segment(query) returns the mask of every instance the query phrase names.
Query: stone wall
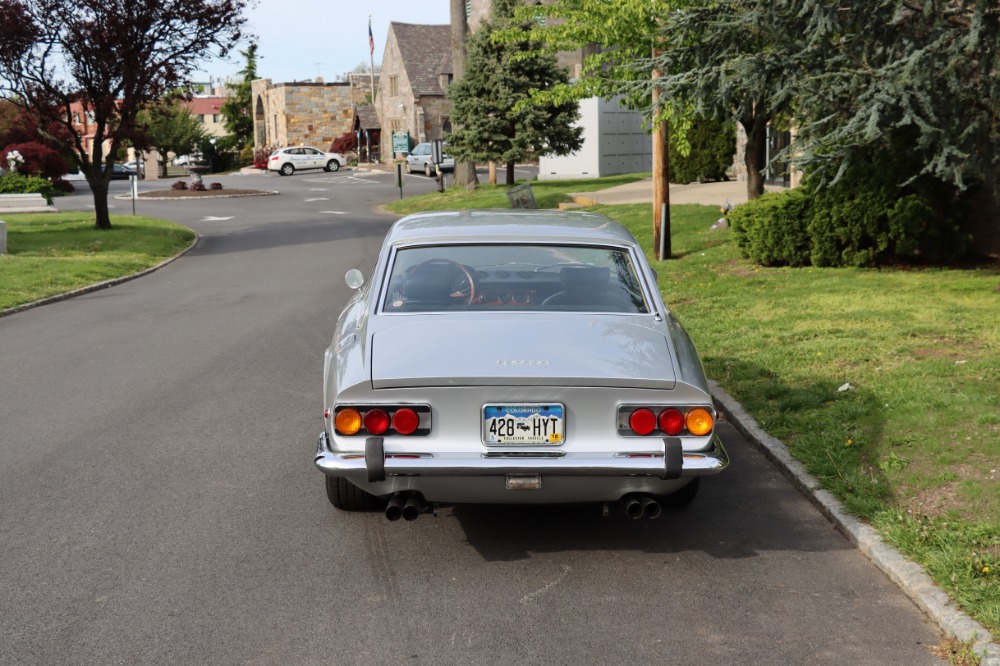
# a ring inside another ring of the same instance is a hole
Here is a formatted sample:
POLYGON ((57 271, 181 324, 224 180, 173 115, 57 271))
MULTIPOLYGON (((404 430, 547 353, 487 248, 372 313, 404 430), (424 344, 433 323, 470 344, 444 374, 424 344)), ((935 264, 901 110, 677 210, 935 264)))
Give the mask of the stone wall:
POLYGON ((352 125, 355 106, 364 102, 367 98, 371 87, 369 75, 360 76, 352 75, 347 82, 324 83, 320 82, 283 83, 273 84, 268 78, 252 82, 256 144, 273 146, 310 145, 323 150, 328 150, 333 140, 352 131, 352 125))

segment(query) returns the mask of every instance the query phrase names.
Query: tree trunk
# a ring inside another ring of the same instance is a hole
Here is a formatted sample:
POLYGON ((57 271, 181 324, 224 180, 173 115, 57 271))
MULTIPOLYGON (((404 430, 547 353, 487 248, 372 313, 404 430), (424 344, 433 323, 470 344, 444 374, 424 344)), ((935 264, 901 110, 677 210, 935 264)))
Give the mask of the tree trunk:
MULTIPOLYGON (((450 0, 451 40, 453 83, 463 79, 465 64, 465 40, 468 30, 465 0, 450 0)), ((474 162, 456 161, 454 173, 454 182, 456 186, 466 187, 477 183, 477 179, 474 162)))
POLYGON ((489 184, 495 186, 497 183, 496 167, 496 163, 492 161, 488 163, 489 171, 489 184))
MULTIPOLYGON (((94 199, 95 217, 95 227, 100 230, 109 230, 112 228, 110 218, 108 200, 108 193, 109 191, 108 180, 104 178, 102 174, 96 177, 92 173, 87 179, 92 191, 94 199)), ((95 166, 95 169, 100 169, 95 166)))
POLYGON ((747 190, 748 200, 756 199, 764 193, 764 171, 766 167, 766 156, 767 124, 769 119, 765 116, 757 116, 748 122, 741 122, 747 135, 747 140, 744 157, 747 174, 747 190))
POLYGON ((515 162, 508 162, 506 166, 506 184, 509 188, 515 184, 515 162))

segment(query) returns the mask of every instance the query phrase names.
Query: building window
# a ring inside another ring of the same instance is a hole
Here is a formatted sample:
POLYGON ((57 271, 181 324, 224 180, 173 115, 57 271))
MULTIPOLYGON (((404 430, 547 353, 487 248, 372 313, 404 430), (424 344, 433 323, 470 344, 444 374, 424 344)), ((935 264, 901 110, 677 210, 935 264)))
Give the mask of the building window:
POLYGON ((219 118, 218 114, 213 114, 212 117, 212 122, 214 123, 218 123, 218 118, 219 118))
POLYGON ((465 5, 465 9, 466 17, 467 21, 472 19, 471 18, 471 12, 472 14, 471 5, 471 0, 466 0, 465 5))
POLYGON ((399 92, 398 85, 398 76, 389 76, 389 96, 398 96, 399 92))
POLYGON ((451 133, 452 129, 450 118, 449 116, 442 116, 442 131, 445 133, 451 133))

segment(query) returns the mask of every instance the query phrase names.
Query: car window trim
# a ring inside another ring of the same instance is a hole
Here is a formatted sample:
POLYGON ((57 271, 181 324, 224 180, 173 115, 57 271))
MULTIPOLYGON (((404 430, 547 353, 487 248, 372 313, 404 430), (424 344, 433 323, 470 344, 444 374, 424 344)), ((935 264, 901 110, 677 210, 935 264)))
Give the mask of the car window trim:
MULTIPOLYGON (((385 269, 380 276, 378 293, 371 309, 377 316, 419 316, 449 314, 478 314, 474 310, 415 312, 394 312, 386 310, 385 306, 388 295, 388 283, 393 270, 398 252, 404 249, 427 247, 491 245, 531 245, 548 246, 557 245, 577 247, 600 248, 626 252, 632 271, 638 281, 647 311, 642 313, 613 312, 595 311, 590 314, 622 316, 654 316, 658 319, 666 315, 658 308, 659 299, 654 298, 645 271, 639 270, 641 262, 637 261, 636 253, 640 250, 630 244, 619 244, 597 241, 576 240, 572 241, 560 241, 549 239, 533 239, 516 242, 495 242, 445 241, 438 240, 416 241, 408 240, 404 242, 394 243, 390 246, 385 269)), ((586 314, 591 313, 582 311, 571 314, 586 314)), ((538 311, 530 311, 522 314, 531 314, 538 311)))

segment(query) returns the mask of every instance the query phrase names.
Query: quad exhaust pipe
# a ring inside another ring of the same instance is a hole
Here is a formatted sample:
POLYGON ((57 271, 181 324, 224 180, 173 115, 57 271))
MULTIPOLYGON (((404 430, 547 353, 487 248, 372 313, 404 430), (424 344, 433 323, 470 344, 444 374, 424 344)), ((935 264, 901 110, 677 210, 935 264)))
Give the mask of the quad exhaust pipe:
POLYGON ((395 495, 389 501, 385 509, 385 516, 390 521, 397 521, 401 518, 407 521, 414 521, 422 514, 431 510, 421 497, 412 495, 395 495))
POLYGON ((661 514, 661 507, 659 503, 653 496, 646 494, 634 494, 625 496, 622 500, 622 503, 625 513, 630 519, 637 520, 644 518, 653 519, 658 518, 661 514))

